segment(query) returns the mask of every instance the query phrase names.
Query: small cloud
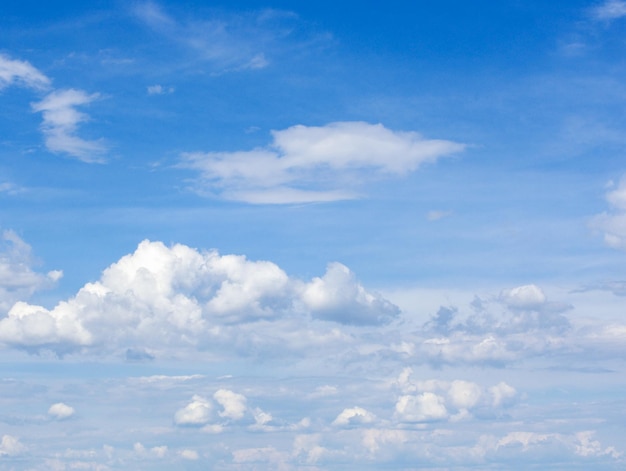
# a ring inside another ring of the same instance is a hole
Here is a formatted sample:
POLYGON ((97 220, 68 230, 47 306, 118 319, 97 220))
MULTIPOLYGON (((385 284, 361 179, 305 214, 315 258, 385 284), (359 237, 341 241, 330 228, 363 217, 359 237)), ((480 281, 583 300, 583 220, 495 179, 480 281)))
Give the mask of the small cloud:
POLYGON ((10 85, 15 84, 21 86, 42 90, 50 87, 51 80, 43 74, 29 63, 25 61, 14 60, 3 54, 0 54, 0 90, 10 85))
POLYGON ((608 0, 594 8, 591 9, 591 16, 598 20, 602 20, 609 21, 621 18, 626 16, 626 2, 619 0, 608 0))
POLYGON ((188 460, 197 460, 199 459, 199 455, 197 451, 193 450, 185 449, 180 452, 181 459, 182 458, 188 460))
POLYGON ((340 426, 345 426, 357 424, 365 424, 372 423, 376 418, 373 414, 366 410, 360 407, 356 407, 352 408, 347 408, 342 411, 336 418, 331 425, 340 426))
POLYGON ((626 173, 620 180, 617 186, 613 181, 607 184, 607 191, 605 198, 609 205, 609 210, 595 216, 590 223, 591 228, 599 231, 604 234, 604 241, 607 246, 617 249, 626 250, 626 173))
POLYGON ((63 403, 55 403, 50 407, 48 411, 48 415, 58 420, 62 420, 67 419, 71 417, 76 413, 74 408, 63 403))
POLYGON ((242 418, 247 409, 246 400, 245 396, 235 393, 231 390, 221 389, 213 394, 214 399, 223 407, 223 411, 218 414, 222 417, 237 420, 242 418))
POLYGON ((148 95, 159 95, 170 94, 174 92, 176 88, 169 86, 171 87, 165 87, 161 85, 155 84, 157 85, 152 85, 147 87, 147 91, 148 95))
POLYGON ((212 406, 210 402, 201 396, 194 395, 191 402, 183 408, 177 411, 174 418, 174 422, 178 425, 183 426, 199 426, 207 424, 211 417, 212 406))
POLYGON ((33 111, 42 113, 43 121, 41 128, 45 137, 45 145, 51 152, 68 154, 84 162, 93 163, 99 163, 103 162, 102 154, 107 150, 101 141, 93 141, 85 140, 77 136, 76 132, 79 124, 90 119, 87 115, 76 110, 77 106, 87 105, 100 97, 98 93, 89 95, 80 90, 68 89, 64 90, 56 90, 45 97, 42 101, 31 104, 33 111))
POLYGON ((19 440, 19 439, 10 435, 5 434, 2 438, 0 445, 0 457, 5 456, 15 456, 24 453, 27 449, 19 440))
POLYGON ((427 219, 430 221, 436 221, 442 219, 451 215, 453 213, 450 211, 432 210, 427 213, 427 219))

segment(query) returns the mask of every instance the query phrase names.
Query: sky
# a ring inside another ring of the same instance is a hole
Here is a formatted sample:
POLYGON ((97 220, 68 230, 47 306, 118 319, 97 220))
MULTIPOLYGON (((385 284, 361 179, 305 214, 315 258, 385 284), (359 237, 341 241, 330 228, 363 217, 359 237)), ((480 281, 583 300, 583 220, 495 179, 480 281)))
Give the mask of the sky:
POLYGON ((0 470, 218 470, 623 470, 626 460, 626 0, 381 2, 197 1, 4 1, 0 13, 0 470))

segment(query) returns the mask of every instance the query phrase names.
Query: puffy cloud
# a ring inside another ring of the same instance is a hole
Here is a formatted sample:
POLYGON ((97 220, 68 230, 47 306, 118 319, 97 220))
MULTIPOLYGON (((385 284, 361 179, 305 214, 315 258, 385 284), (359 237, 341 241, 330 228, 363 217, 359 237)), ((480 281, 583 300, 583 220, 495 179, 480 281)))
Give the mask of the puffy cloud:
POLYGON ((268 343, 279 334, 277 341, 282 347, 341 340, 344 335, 334 330, 315 331, 302 327, 308 315, 344 323, 372 324, 387 321, 398 309, 379 296, 367 292, 344 265, 331 265, 326 275, 306 283, 289 277, 275 264, 265 261, 250 261, 242 256, 228 255, 220 256, 216 251, 202 252, 180 244, 168 247, 159 242, 143 241, 133 254, 126 255, 105 270, 98 282, 86 284, 72 299, 61 302, 51 310, 21 302, 16 303, 5 318, 0 320, 0 341, 6 345, 30 349, 45 348, 61 353, 86 348, 98 351, 123 349, 131 359, 143 352, 151 359, 157 353, 154 349, 180 348, 205 349, 218 342, 233 348, 250 349, 257 342, 268 343), (263 321, 272 322, 282 320, 289 330, 270 334, 273 329, 268 323, 247 331, 244 324, 263 321), (263 328, 270 335, 258 337, 263 328))
POLYGON ((50 151, 66 153, 85 162, 102 162, 102 154, 106 152, 106 148, 101 141, 91 141, 80 138, 75 134, 79 124, 88 120, 88 115, 78 111, 75 107, 89 104, 98 98, 98 94, 87 95, 84 91, 72 89, 65 90, 55 90, 40 101, 32 104, 33 111, 43 113, 43 122, 41 127, 45 137, 46 146, 50 151))
POLYGON ((208 400, 198 395, 194 395, 191 402, 183 408, 177 411, 174 417, 174 421, 177 425, 188 426, 198 426, 206 424, 210 421, 211 417, 212 405, 208 400))
POLYGON ((27 450, 26 446, 21 443, 18 438, 6 434, 2 436, 2 440, 0 443, 0 456, 12 456, 19 455, 23 453, 27 450))
POLYGON ((4 230, 0 238, 0 312, 6 312, 16 301, 30 297, 35 291, 53 286, 62 276, 62 272, 57 270, 51 271, 45 274, 35 272, 32 268, 34 264, 31 247, 26 243, 13 231, 4 230))
POLYGON ((517 391, 511 386, 504 382, 500 382, 500 383, 488 389, 493 399, 493 406, 498 407, 502 405, 505 405, 511 401, 517 395, 517 391))
POLYGON ((36 89, 47 89, 50 85, 50 79, 26 61, 14 60, 3 54, 0 54, 0 90, 5 87, 14 84, 36 89))
POLYGON ((201 191, 218 191, 224 198, 252 203, 268 204, 318 202, 356 198, 358 194, 352 189, 354 181, 363 181, 372 176, 385 177, 402 175, 416 170, 420 165, 463 150, 464 146, 451 141, 426 139, 414 132, 400 132, 389 130, 381 124, 374 125, 363 122, 337 122, 318 127, 298 125, 282 130, 272 132, 273 142, 267 147, 247 151, 231 152, 185 153, 180 166, 200 171, 201 176, 201 191))
POLYGON ((609 211, 603 213, 595 216, 591 222, 591 227, 604 233, 604 242, 609 246, 617 249, 626 250, 626 174, 620 180, 616 188, 612 181, 609 186, 612 188, 606 193, 606 199, 610 207, 609 211))
POLYGON ((343 323, 361 325, 386 323, 399 314, 398 308, 378 295, 367 292, 356 280, 354 274, 346 267, 339 263, 333 263, 328 266, 326 274, 321 278, 315 278, 306 286, 302 297, 304 302, 311 311, 314 317, 327 320, 332 320, 343 323))
POLYGON ((220 389, 214 393, 213 397, 224 409, 218 414, 222 417, 237 420, 241 419, 244 415, 247 409, 246 400, 245 396, 226 389, 220 389))
POLYGON ((56 403, 51 406, 48 411, 48 415, 56 419, 60 420, 67 419, 71 417, 75 414, 75 409, 72 407, 65 404, 61 402, 62 403, 56 403))
POLYGON ((375 418, 374 414, 360 407, 345 408, 335 419, 332 424, 338 426, 346 426, 356 424, 367 424, 373 422, 375 418))
POLYGON ((546 303, 546 297, 542 290, 537 285, 532 284, 517 287, 512 289, 502 291, 500 298, 509 308, 516 309, 535 309, 546 303))
POLYGON ((448 391, 448 397, 451 404, 458 409, 471 409, 478 403, 481 398, 482 394, 481 388, 476 383, 460 380, 456 380, 452 382, 448 391))
POLYGON ((399 398, 395 406, 395 415, 397 419, 403 422, 427 422, 445 419, 448 417, 448 412, 445 406, 445 402, 444 398, 433 393, 429 392, 416 395, 404 395, 399 398))

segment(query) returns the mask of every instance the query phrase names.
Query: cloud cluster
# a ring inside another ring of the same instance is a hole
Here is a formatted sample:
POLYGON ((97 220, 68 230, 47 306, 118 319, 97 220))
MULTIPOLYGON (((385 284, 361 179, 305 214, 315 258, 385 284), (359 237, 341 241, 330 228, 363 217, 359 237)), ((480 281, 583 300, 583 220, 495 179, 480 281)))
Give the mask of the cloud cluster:
POLYGON ((358 198, 355 183, 377 178, 402 175, 416 170, 420 165, 463 150, 464 145, 450 141, 426 139, 414 132, 391 131, 380 124, 371 124, 363 122, 336 122, 317 127, 299 125, 278 131, 272 131, 273 141, 269 146, 248 151, 228 152, 188 153, 183 155, 182 166, 200 171, 200 191, 219 192, 224 198, 252 203, 266 204, 319 202, 358 198))
MULTIPOLYGON (((234 339, 227 336, 242 334, 242 325, 266 321, 265 325, 278 321, 298 323, 292 328, 297 330, 310 319, 319 318, 336 324, 377 325, 389 322, 399 314, 397 307, 361 286, 347 267, 340 264, 330 264, 326 274, 307 283, 290 277, 275 264, 265 261, 249 261, 244 256, 228 255, 222 256, 215 251, 201 252, 180 244, 168 247, 159 242, 143 241, 133 254, 126 255, 104 271, 99 281, 87 284, 73 297, 50 310, 21 301, 16 303, 0 322, 0 340, 4 345, 35 350, 45 348, 61 353, 78 349, 128 349, 132 357, 151 356, 150 350, 173 348, 210 349, 215 342, 228 343, 234 339)), ((249 348, 262 327, 249 330, 243 343, 249 348)), ((283 346, 286 339, 278 339, 283 346)))
MULTIPOLYGON (((57 89, 50 92, 41 100, 31 105, 34 112, 41 112, 43 116, 41 129, 45 137, 46 148, 52 152, 59 153, 64 153, 85 162, 102 162, 103 156, 107 149, 101 141, 91 141, 83 139, 76 134, 78 126, 89 119, 87 115, 76 110, 76 107, 88 104, 98 98, 99 94, 88 94, 81 90, 69 89, 57 89)), ((49 91, 51 87, 51 80, 29 63, 25 61, 14 60, 5 55, 0 54, 0 90, 10 85, 16 85, 34 89, 38 91, 49 91)))
POLYGON ((401 422, 434 422, 448 420, 455 421, 470 418, 472 413, 479 413, 487 411, 492 414, 500 408, 513 404, 518 392, 505 382, 501 382, 491 387, 484 389, 475 382, 462 380, 447 381, 437 380, 417 381, 411 380, 412 368, 405 368, 395 384, 401 393, 396 402, 394 417, 401 422))

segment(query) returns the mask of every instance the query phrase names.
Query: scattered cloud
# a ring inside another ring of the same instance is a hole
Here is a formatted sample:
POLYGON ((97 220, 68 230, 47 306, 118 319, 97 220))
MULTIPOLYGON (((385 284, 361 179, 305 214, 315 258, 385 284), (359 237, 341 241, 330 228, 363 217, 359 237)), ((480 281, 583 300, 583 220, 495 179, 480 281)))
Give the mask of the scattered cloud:
POLYGON ((63 275, 62 271, 54 270, 45 274, 34 271, 32 267, 36 264, 30 246, 25 242, 12 230, 4 230, 0 237, 0 312, 5 313, 16 301, 27 299, 36 291, 52 287, 63 275))
POLYGON ((61 402, 60 403, 56 403, 51 406, 48 411, 48 415, 58 420, 62 420, 67 419, 73 416, 75 412, 74 408, 65 404, 61 402))
POLYGON ((229 15, 224 12, 212 11, 209 17, 179 18, 169 13, 158 3, 149 1, 136 4, 132 11, 135 17, 146 26, 195 59, 212 65, 214 74, 267 68, 270 63, 267 55, 284 47, 280 45, 281 41, 292 33, 293 27, 290 23, 294 20, 294 14, 266 10, 229 15))
POLYGON ((450 211, 433 210, 428 212, 426 216, 429 221, 436 221, 447 217, 451 215, 453 213, 450 211))
POLYGON ((3 54, 0 54, 0 90, 13 84, 39 90, 45 90, 49 88, 51 84, 50 79, 26 61, 14 60, 3 54))
POLYGON ((609 190, 606 194, 606 199, 609 204, 610 209, 594 217, 591 222, 591 227, 604 233, 604 242, 609 246, 616 249, 626 250, 626 175, 623 175, 616 187, 612 181, 609 185, 609 190))
POLYGON ((147 91, 148 95, 159 95, 170 94, 174 92, 176 88, 169 86, 169 87, 156 84, 157 85, 152 85, 147 87, 147 91))
POLYGON ((226 199, 259 204, 322 202, 358 198, 358 185, 374 178, 388 178, 401 176, 414 171, 424 164, 461 151, 466 146, 451 141, 426 139, 414 132, 402 132, 389 130, 381 124, 375 125, 363 122, 337 122, 318 127, 298 125, 279 131, 272 131, 273 140, 269 146, 248 151, 229 152, 189 153, 183 154, 180 167, 197 170, 201 175, 196 189, 201 193, 214 193, 226 199))
POLYGON ((206 399, 198 395, 194 395, 191 402, 183 408, 177 411, 174 417, 174 421, 177 425, 188 426, 199 426, 207 424, 211 420, 212 404, 206 399))
POLYGON ((591 9, 591 14, 594 19, 601 20, 609 21, 618 19, 626 16, 626 2, 619 0, 607 0, 601 4, 591 9))
POLYGON ((19 455, 23 453, 27 450, 26 446, 21 443, 18 438, 5 434, 2 438, 0 445, 0 457, 5 456, 14 456, 19 455))
POLYGON ((46 146, 50 151, 57 153, 66 153, 84 162, 92 163, 97 162, 103 162, 103 155, 107 150, 102 141, 91 141, 80 138, 75 134, 79 124, 89 119, 87 115, 76 110, 76 107, 86 105, 99 98, 98 94, 89 95, 80 90, 67 89, 65 90, 56 90, 48 95, 41 101, 32 104, 33 111, 43 113, 43 122, 41 128, 44 134, 46 146))
POLYGON ((345 408, 336 418, 332 423, 333 425, 338 426, 348 426, 354 424, 368 424, 374 422, 376 419, 375 415, 368 411, 360 407, 345 408))

